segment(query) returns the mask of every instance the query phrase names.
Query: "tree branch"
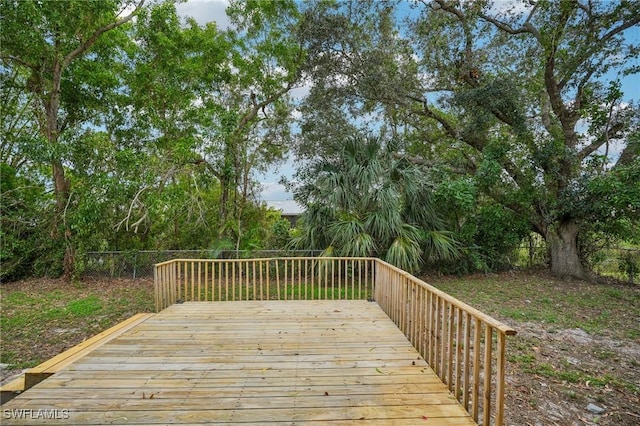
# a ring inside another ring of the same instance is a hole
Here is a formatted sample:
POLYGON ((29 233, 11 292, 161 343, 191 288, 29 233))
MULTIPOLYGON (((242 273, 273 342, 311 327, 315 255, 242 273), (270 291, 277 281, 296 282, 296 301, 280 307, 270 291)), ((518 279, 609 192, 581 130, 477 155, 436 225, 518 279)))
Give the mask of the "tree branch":
POLYGON ((237 133, 243 130, 252 119, 256 117, 259 111, 278 99, 290 90, 292 86, 292 82, 288 82, 286 86, 269 97, 263 101, 259 103, 255 101, 255 96, 251 98, 252 107, 241 119, 237 129, 237 133))
POLYGON ((133 11, 128 15, 107 25, 96 30, 87 40, 82 43, 75 49, 66 55, 61 64, 61 68, 64 69, 77 57, 90 48, 98 39, 102 34, 126 23, 132 19, 140 10, 145 2, 145 0, 140 0, 133 11))
POLYGON ((622 131, 626 127, 624 122, 618 122, 610 127, 601 135, 590 144, 585 147, 578 152, 577 156, 579 160, 584 160, 588 156, 594 152, 601 146, 609 140, 615 138, 618 134, 618 132, 622 131))
MULTIPOLYGON (((407 154, 393 153, 394 158, 399 159, 405 160, 413 164, 429 167, 429 168, 436 167, 443 164, 438 162, 431 160, 426 159, 420 156, 414 156, 407 154)), ((462 175, 468 175, 468 170, 451 166, 449 165, 448 169, 454 173, 462 175)))
POLYGON ((0 59, 4 61, 8 61, 7 60, 15 62, 28 68, 34 71, 38 70, 39 66, 31 64, 17 57, 10 55, 2 55, 4 56, 0 56, 0 59))
POLYGON ((562 13, 558 20, 552 39, 551 46, 545 46, 546 55, 544 69, 544 79, 551 106, 555 114, 558 118, 561 124, 566 145, 570 147, 574 147, 576 142, 575 131, 575 125, 577 121, 577 115, 569 110, 564 103, 561 92, 561 84, 557 82, 555 74, 556 56, 558 49, 559 42, 569 19, 572 13, 567 9, 563 9, 562 13))
POLYGON ((468 78, 469 76, 469 71, 472 67, 472 55, 474 38, 466 17, 462 11, 452 6, 443 0, 434 0, 439 4, 441 9, 455 16, 459 21, 464 32, 465 44, 465 49, 464 53, 465 57, 465 65, 468 69, 463 70, 462 75, 466 77, 465 80, 473 87, 477 86, 477 81, 468 78))
POLYGON ((536 9, 537 4, 530 13, 525 23, 519 28, 514 28, 509 25, 483 13, 480 13, 479 16, 486 21, 492 24, 499 29, 512 35, 525 34, 530 34, 534 36, 539 41, 541 37, 539 32, 529 21, 536 9))
POLYGON ((578 84, 575 97, 574 104, 574 110, 578 110, 581 108, 583 99, 584 92, 584 88, 589 81, 593 74, 595 70, 592 68, 585 74, 578 84))
MULTIPOLYGON (((115 226, 115 230, 119 230, 124 223, 125 229, 129 232, 129 222, 130 222, 134 207, 137 203, 143 206, 143 203, 139 203, 139 198, 142 193, 150 187, 144 186, 139 190, 138 190, 130 204, 127 215, 115 226)), ((141 221, 137 221, 134 225, 137 231, 137 227, 141 221)))
POLYGON ((456 139, 460 139, 460 135, 456 128, 443 117, 437 114, 429 108, 426 100, 416 96, 410 95, 406 95, 409 99, 422 104, 423 110, 423 115, 428 117, 434 119, 441 124, 447 133, 452 137, 456 139))
MULTIPOLYGON (((600 38, 600 41, 603 42, 607 41, 611 38, 620 33, 640 23, 640 14, 635 14, 632 19, 628 21, 623 23, 618 27, 612 29, 600 38)), ((595 47, 592 48, 595 49, 595 47)))
MULTIPOLYGON (((623 22, 620 26, 613 28, 601 37, 599 37, 592 43, 588 44, 587 48, 581 56, 566 73, 566 77, 559 82, 559 87, 562 88, 566 85, 574 74, 576 69, 581 65, 589 58, 593 56, 607 41, 624 31, 640 23, 640 14, 634 14, 632 18, 628 22, 623 22)), ((590 34, 597 34, 597 29, 591 28, 587 31, 590 34)), ((592 15, 588 13, 590 19, 592 15)))

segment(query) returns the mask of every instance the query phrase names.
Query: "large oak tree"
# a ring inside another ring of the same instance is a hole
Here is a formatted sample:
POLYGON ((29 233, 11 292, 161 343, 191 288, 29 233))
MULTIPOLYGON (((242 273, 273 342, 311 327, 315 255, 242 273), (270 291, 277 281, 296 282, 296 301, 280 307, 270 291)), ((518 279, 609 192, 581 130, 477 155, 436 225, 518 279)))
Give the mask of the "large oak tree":
POLYGON ((639 196, 635 179, 638 168, 638 109, 623 99, 620 80, 638 71, 637 50, 625 35, 640 23, 640 5, 636 2, 539 1, 503 3, 427 0, 419 2, 342 2, 337 8, 318 2, 307 8, 305 39, 315 61, 309 63, 309 75, 314 84, 305 108, 312 113, 303 124, 302 155, 328 149, 317 129, 331 128, 322 118, 328 116, 332 122, 363 126, 362 117, 373 117, 375 130, 406 141, 397 154, 428 167, 438 166, 454 175, 471 176, 482 194, 530 223, 531 229, 543 237, 549 249, 552 270, 561 276, 587 277, 580 253, 581 235, 584 241, 586 227, 627 217, 630 231, 637 230, 639 196), (616 188, 623 193, 603 199, 604 188, 616 188))

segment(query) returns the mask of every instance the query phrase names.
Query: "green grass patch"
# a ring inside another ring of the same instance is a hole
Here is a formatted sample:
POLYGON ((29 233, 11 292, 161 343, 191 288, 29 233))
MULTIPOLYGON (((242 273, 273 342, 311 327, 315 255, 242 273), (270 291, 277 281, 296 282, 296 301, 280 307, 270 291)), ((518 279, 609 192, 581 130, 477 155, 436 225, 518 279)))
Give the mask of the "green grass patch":
POLYGON ((151 282, 117 280, 100 282, 67 283, 56 280, 40 279, 15 283, 5 283, 0 286, 0 292, 2 299, 2 314, 0 318, 0 332, 2 336, 0 343, 0 362, 10 364, 9 368, 22 369, 34 366, 137 313, 154 311, 153 291, 151 282))
POLYGON ((281 283, 280 288, 273 283, 268 286, 264 284, 243 284, 227 285, 223 283, 207 288, 195 286, 193 295, 190 288, 182 289, 179 293, 179 298, 185 301, 204 301, 263 300, 339 300, 366 299, 372 296, 372 284, 353 285, 333 285, 321 286, 316 283, 281 283))
POLYGON ((455 278, 449 277, 427 280, 430 284, 479 309, 499 319, 521 322, 536 322, 551 325, 556 329, 569 328, 579 328, 591 334, 612 336, 613 338, 640 339, 640 327, 629 327, 632 319, 640 317, 640 289, 636 286, 627 285, 593 284, 581 282, 565 282, 549 275, 529 273, 517 274, 500 274, 455 278))
POLYGON ((102 308, 102 301, 96 296, 90 296, 88 297, 71 301, 67 305, 67 309, 70 314, 79 317, 87 317, 95 314, 99 312, 102 308))

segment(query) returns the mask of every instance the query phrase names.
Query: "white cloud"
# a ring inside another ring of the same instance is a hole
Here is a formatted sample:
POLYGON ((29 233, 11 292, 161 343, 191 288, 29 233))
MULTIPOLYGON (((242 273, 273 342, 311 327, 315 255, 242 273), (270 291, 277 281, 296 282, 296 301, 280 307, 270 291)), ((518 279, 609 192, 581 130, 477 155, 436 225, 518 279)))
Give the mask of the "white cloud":
POLYGON ((286 214, 294 214, 301 213, 304 209, 296 202, 292 198, 292 194, 288 192, 282 184, 273 182, 262 183, 262 191, 259 198, 266 203, 270 207, 281 211, 286 214))
POLYGON ((189 0, 185 3, 180 3, 176 4, 176 10, 181 17, 193 17, 199 25, 203 25, 209 22, 216 22, 219 29, 224 30, 230 26, 230 22, 226 14, 226 9, 229 4, 229 0, 189 0))
POLYGON ((515 1, 513 0, 495 0, 491 6, 490 11, 499 15, 505 16, 519 16, 526 12, 529 12, 533 6, 528 1, 526 2, 522 0, 515 1))
POLYGON ((298 121, 302 119, 302 113, 299 109, 295 109, 291 112, 291 116, 292 120, 298 121))
POLYGON ((294 87, 290 92, 291 97, 295 100, 300 101, 307 97, 309 94, 312 86, 312 82, 303 82, 305 83, 301 86, 294 87))

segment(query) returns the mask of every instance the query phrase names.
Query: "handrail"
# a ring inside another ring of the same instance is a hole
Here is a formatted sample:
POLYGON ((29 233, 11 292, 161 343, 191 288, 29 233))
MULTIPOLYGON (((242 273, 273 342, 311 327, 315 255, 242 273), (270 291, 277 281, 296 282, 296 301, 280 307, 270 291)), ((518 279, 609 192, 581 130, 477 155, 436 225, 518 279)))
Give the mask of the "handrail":
POLYGON ((515 330, 404 271, 379 259, 346 257, 276 257, 253 259, 177 259, 156 264, 154 270, 156 311, 161 310, 178 301, 287 300, 374 299, 406 336, 460 403, 477 423, 481 417, 483 425, 493 424, 500 426, 504 423, 504 406, 506 351, 506 337, 517 334, 515 330))
POLYGON ((414 346, 477 423, 482 413, 482 425, 490 425, 493 412, 494 425, 501 426, 504 421, 504 395, 506 355, 506 336, 515 335, 515 330, 400 269, 379 259, 376 266, 374 299, 404 333, 414 346))
POLYGON ((371 298, 373 293, 373 272, 376 259, 371 258, 307 257, 235 259, 177 259, 156 264, 154 270, 156 311, 160 311, 179 300, 184 301, 221 301, 254 300, 361 299, 371 298))

